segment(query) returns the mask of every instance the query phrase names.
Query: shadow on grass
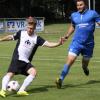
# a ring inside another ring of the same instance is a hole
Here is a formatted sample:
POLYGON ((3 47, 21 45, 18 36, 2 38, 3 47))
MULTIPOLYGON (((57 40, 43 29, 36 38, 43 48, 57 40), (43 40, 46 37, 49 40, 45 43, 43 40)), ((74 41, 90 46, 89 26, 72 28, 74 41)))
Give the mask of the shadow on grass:
POLYGON ((36 88, 30 89, 27 91, 30 93, 36 93, 43 92, 47 92, 48 90, 48 88, 54 88, 56 86, 52 85, 42 85, 36 88))
POLYGON ((96 84, 100 83, 100 80, 91 80, 86 83, 78 84, 72 85, 74 84, 68 84, 63 86, 62 89, 68 88, 73 87, 71 88, 75 87, 86 86, 87 85, 96 84))
MULTIPOLYGON (((55 88, 55 86, 53 85, 39 85, 39 87, 37 87, 37 84, 36 86, 37 88, 32 88, 27 90, 27 92, 31 95, 34 93, 47 92, 48 92, 48 88, 55 88)), ((25 97, 23 96, 18 96, 15 91, 14 93, 10 93, 6 96, 19 97, 25 97)))
MULTIPOLYGON (((39 85, 40 86, 36 85, 36 89, 34 85, 34 88, 28 89, 28 91, 31 96, 33 93, 48 92, 48 90, 49 88, 56 88, 56 85, 39 85), (38 86, 38 87, 37 86, 38 86)), ((79 88, 83 86, 86 86, 87 85, 87 86, 92 84, 99 84, 100 83, 100 80, 91 80, 86 83, 82 83, 82 84, 67 84, 67 85, 63 85, 61 89, 66 89, 66 88, 75 88, 75 87, 79 87, 79 88)), ((6 96, 12 96, 12 97, 23 97, 23 96, 18 96, 18 95, 16 95, 16 92, 15 93, 11 93, 6 96)))

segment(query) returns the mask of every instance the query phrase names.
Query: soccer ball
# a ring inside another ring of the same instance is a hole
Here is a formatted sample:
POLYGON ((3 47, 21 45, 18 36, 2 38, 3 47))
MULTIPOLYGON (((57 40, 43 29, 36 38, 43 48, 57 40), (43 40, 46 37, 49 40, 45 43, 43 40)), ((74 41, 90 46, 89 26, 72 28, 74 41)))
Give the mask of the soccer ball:
POLYGON ((18 91, 20 87, 20 86, 18 82, 19 81, 15 81, 13 80, 9 82, 7 86, 7 90, 11 92, 12 91, 18 91))

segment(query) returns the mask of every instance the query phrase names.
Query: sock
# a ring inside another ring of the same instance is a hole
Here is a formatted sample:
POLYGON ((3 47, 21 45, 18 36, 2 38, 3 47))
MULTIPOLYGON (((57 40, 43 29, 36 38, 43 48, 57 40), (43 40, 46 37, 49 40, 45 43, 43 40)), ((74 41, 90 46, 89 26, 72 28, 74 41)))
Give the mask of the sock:
POLYGON ((31 82, 32 82, 35 77, 36 76, 30 75, 28 75, 24 81, 20 89, 18 90, 20 91, 24 91, 25 90, 27 86, 29 86, 31 82))
POLYGON ((10 81, 10 76, 9 75, 5 75, 2 80, 2 90, 6 91, 7 86, 9 81, 10 81))
POLYGON ((68 74, 70 67, 69 65, 65 64, 63 68, 62 72, 60 76, 60 79, 63 81, 66 75, 68 74))

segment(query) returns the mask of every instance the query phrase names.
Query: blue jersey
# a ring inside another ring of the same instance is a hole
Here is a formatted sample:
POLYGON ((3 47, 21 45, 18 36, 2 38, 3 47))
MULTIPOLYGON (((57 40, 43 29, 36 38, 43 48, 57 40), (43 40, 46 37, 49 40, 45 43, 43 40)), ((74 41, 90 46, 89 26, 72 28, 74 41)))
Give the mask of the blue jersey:
POLYGON ((100 17, 99 13, 98 15, 96 11, 92 10, 90 10, 86 9, 83 13, 77 12, 72 13, 71 18, 72 23, 75 29, 74 36, 73 37, 73 41, 77 41, 77 42, 82 44, 87 43, 94 42, 94 34, 95 26, 95 22, 100 22, 100 17))

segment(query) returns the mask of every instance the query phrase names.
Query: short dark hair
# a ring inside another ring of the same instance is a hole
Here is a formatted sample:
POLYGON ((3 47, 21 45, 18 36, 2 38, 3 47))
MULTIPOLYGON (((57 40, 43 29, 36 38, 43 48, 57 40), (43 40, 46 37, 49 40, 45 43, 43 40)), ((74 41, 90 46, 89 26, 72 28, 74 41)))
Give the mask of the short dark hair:
POLYGON ((76 3, 82 1, 84 2, 87 7, 88 5, 88 0, 75 0, 76 3))

